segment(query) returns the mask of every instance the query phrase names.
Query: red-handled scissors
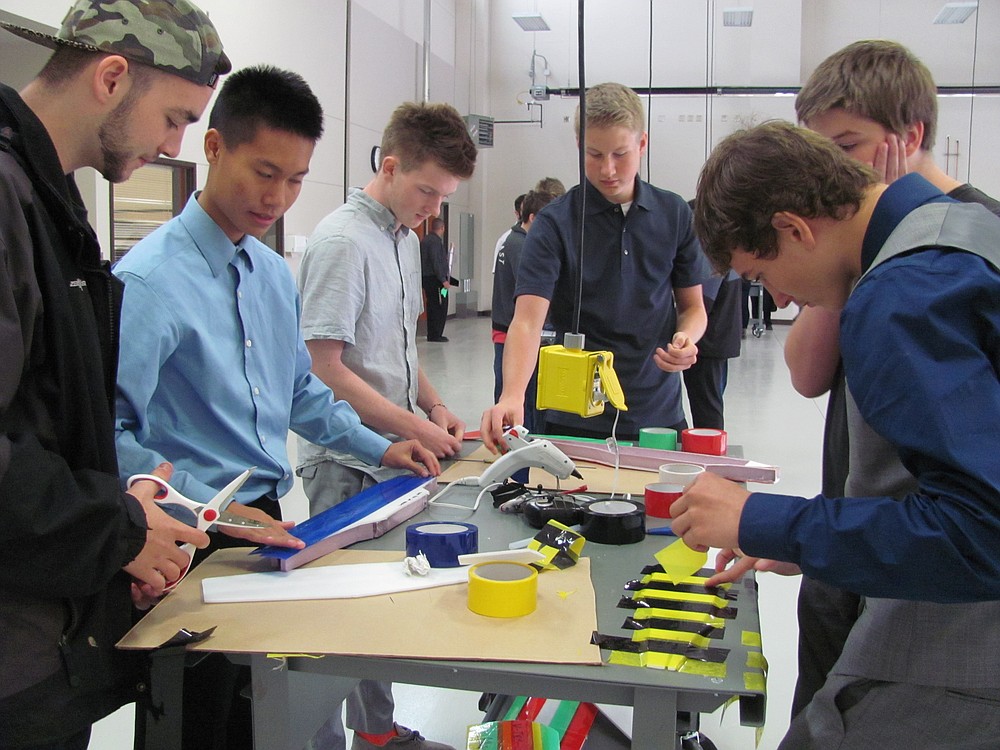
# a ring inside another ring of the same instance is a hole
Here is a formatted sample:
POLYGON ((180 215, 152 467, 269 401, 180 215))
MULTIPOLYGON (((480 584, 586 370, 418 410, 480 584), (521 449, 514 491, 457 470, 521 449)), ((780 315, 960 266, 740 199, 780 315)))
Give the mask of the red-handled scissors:
MULTIPOLYGON (((154 498, 155 502, 174 518, 203 531, 215 524, 240 527, 266 528, 268 524, 230 513, 225 510, 236 494, 257 467, 251 467, 240 474, 207 503, 201 503, 187 498, 161 478, 151 474, 139 474, 131 476, 127 481, 127 488, 131 488, 138 481, 152 481, 160 488, 154 498)), ((182 550, 188 554, 189 562, 177 580, 167 584, 164 590, 168 591, 177 585, 188 573, 195 548, 193 544, 188 543, 181 546, 182 550)))

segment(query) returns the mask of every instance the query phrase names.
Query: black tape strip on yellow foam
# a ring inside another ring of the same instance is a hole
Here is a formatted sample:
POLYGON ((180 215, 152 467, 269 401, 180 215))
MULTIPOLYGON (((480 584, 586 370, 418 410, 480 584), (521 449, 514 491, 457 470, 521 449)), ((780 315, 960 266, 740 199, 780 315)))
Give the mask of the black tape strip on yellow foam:
POLYGON ((568 545, 568 540, 563 529, 550 524, 546 524, 535 534, 534 538, 542 544, 560 549, 565 549, 568 545))
POLYGON ((549 564, 560 570, 564 570, 577 564, 579 556, 569 550, 573 542, 579 535, 559 528, 550 523, 543 526, 534 537, 544 548, 538 550, 549 557, 548 549, 552 551, 549 564))
MULTIPOLYGON (((577 564, 578 560, 570 554, 564 550, 556 550, 549 563, 551 565, 560 570, 565 570, 577 564)), ((535 564, 535 567, 541 568, 542 566, 535 564)))
POLYGON ((606 635, 593 631, 591 643, 603 649, 633 653, 651 652, 681 655, 694 660, 713 663, 720 663, 725 662, 731 650, 722 648, 700 648, 681 642, 661 640, 649 640, 637 642, 625 637, 606 635))
MULTIPOLYGON (((640 575, 649 575, 655 573, 663 574, 665 572, 662 566, 658 564, 654 565, 648 565, 643 568, 640 575)), ((715 570, 707 568, 703 568, 692 574, 692 577, 709 578, 715 575, 715 570)))
POLYGON ((648 629, 661 630, 670 630, 690 633, 713 639, 720 639, 724 637, 725 633, 724 629, 701 623, 690 621, 661 618, 651 618, 643 620, 627 617, 622 625, 623 629, 640 631, 648 629))
POLYGON ((675 584, 664 581, 634 579, 627 582, 624 587, 627 591, 643 590, 641 589, 668 591, 681 593, 704 594, 715 596, 721 599, 734 600, 738 598, 737 592, 719 587, 707 587, 695 584, 675 584))
POLYGON ((726 619, 736 619, 738 608, 730 607, 720 608, 708 603, 659 599, 647 600, 643 598, 634 599, 628 596, 623 596, 618 603, 618 608, 635 610, 636 609, 651 608, 692 612, 698 612, 726 619))

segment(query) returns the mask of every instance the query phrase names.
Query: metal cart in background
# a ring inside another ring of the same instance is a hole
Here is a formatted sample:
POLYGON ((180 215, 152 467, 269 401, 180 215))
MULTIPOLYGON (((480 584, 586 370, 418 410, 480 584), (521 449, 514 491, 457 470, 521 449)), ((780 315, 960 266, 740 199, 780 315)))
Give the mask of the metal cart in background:
POLYGON ((751 332, 754 337, 759 338, 763 335, 765 329, 764 316, 764 288, 762 283, 758 281, 752 281, 750 287, 750 299, 756 299, 757 304, 755 308, 751 305, 752 316, 751 319, 751 332))

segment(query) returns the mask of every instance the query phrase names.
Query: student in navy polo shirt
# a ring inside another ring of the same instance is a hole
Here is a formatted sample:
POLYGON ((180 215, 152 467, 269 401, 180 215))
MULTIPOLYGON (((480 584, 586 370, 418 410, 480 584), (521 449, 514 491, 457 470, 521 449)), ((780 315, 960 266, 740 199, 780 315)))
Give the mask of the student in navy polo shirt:
MULTIPOLYGON (((578 331, 586 335, 587 350, 611 350, 629 409, 621 414, 614 434, 621 439, 637 439, 640 426, 686 427, 682 406, 680 373, 696 361, 697 345, 707 323, 700 284, 711 274, 692 229, 691 211, 683 198, 638 179, 638 170, 647 142, 643 104, 633 90, 613 82, 593 86, 586 94, 586 184, 576 186, 540 211, 526 240, 517 277, 515 313, 508 330, 503 359, 503 391, 497 404, 483 414, 481 426, 484 443, 493 449, 505 426, 522 423, 524 392, 535 366, 541 331, 547 318, 559 336, 573 329, 580 263, 579 208, 586 189, 582 298, 578 331)), ((611 436, 616 412, 609 408, 604 414, 587 419, 551 410, 545 413, 547 432, 599 437, 611 436)))

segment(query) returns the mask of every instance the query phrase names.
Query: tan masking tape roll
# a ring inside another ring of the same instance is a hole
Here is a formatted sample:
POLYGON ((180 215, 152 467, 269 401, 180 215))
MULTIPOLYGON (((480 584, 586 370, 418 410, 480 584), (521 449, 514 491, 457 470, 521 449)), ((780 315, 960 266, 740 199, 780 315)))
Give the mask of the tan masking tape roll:
POLYGON ((534 611, 537 604, 537 571, 534 567, 521 563, 505 561, 479 563, 469 570, 468 607, 473 613, 493 617, 508 618, 524 616, 534 611))

